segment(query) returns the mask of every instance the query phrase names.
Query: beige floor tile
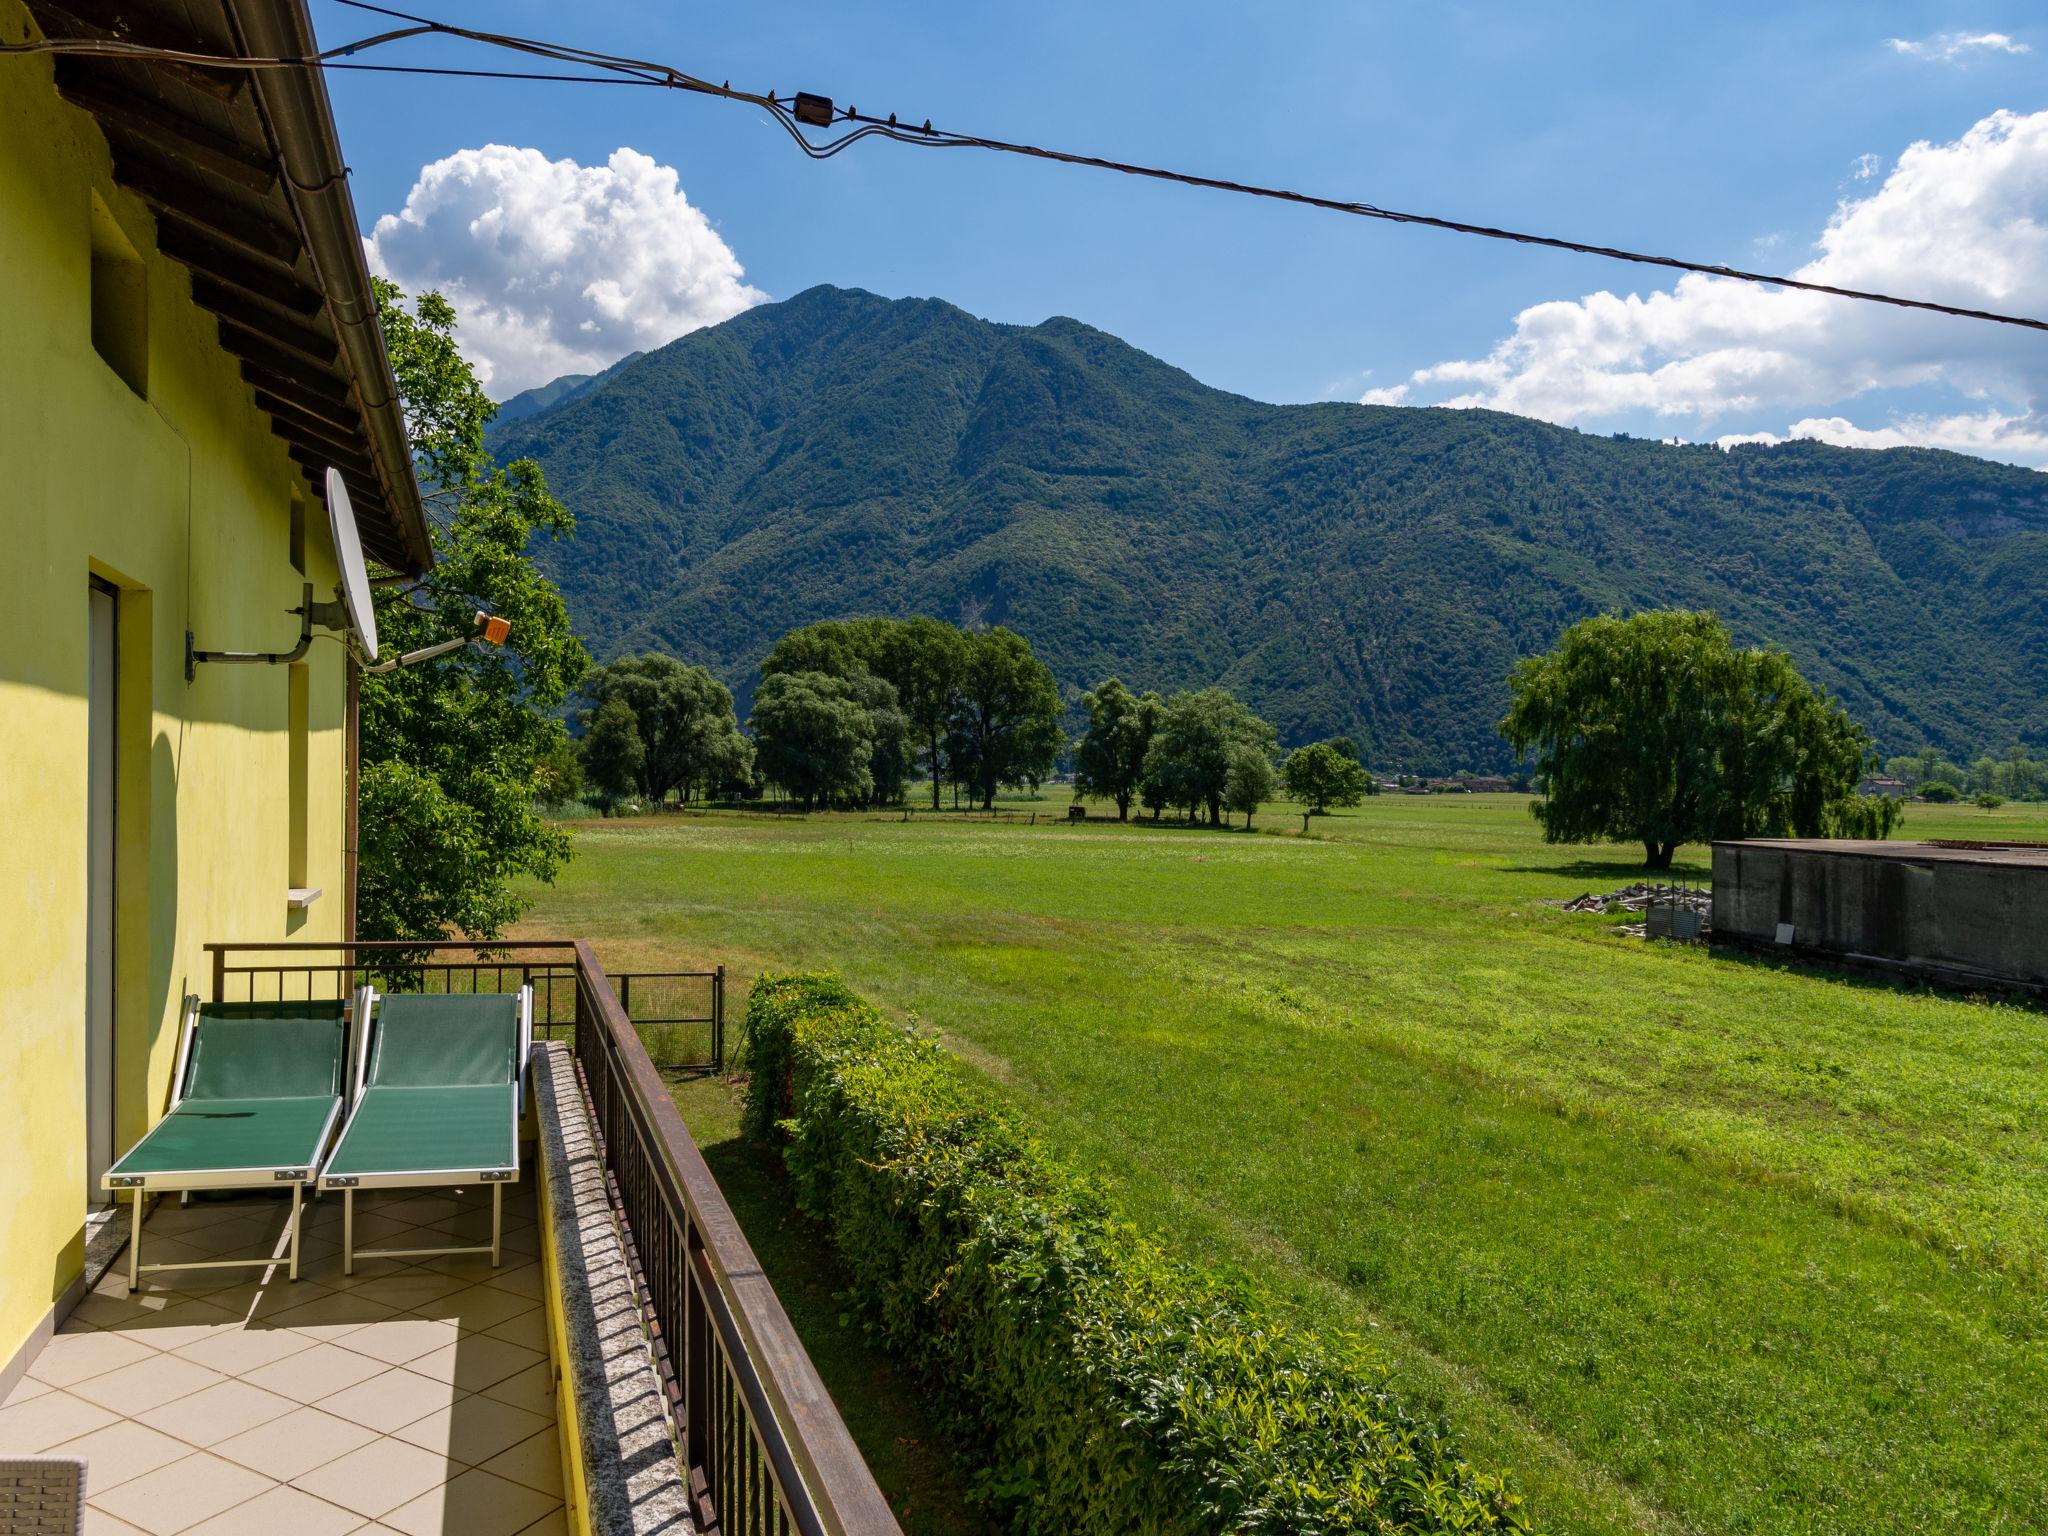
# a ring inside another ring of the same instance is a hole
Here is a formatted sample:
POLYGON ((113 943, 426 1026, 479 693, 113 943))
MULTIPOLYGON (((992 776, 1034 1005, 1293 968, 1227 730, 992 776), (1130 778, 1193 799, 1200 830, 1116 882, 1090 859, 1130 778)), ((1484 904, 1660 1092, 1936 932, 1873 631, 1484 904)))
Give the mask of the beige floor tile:
POLYGON ((88 1461, 86 1486, 93 1495, 192 1454, 192 1447, 183 1441, 133 1421, 118 1420, 91 1433, 50 1447, 46 1454, 81 1457, 88 1461))
POLYGON ((138 1528, 88 1503, 84 1512, 83 1536, 149 1536, 138 1528))
POLYGON ((393 1432, 397 1438, 465 1464, 480 1464, 550 1426, 548 1419, 513 1405, 473 1394, 393 1432))
MULTIPOLYGON (((359 1209, 354 1224, 354 1240, 357 1247, 396 1247, 427 1246, 437 1241, 429 1227, 384 1212, 365 1212, 359 1209)), ((338 1239, 344 1235, 345 1223, 322 1229, 326 1234, 338 1239)))
POLYGON ((176 1350, 176 1357, 192 1361, 231 1376, 239 1376, 310 1347, 318 1341, 285 1328, 238 1326, 212 1335, 176 1350))
POLYGON ((152 1357, 152 1347, 116 1333, 99 1330, 85 1330, 77 1332, 61 1332, 50 1338, 30 1364, 28 1374, 52 1387, 64 1387, 152 1357))
POLYGON ((169 1536, 242 1504, 273 1485, 269 1479, 205 1452, 197 1452, 91 1498, 92 1502, 108 1512, 158 1536, 169 1536))
POLYGON ((57 1389, 28 1375, 23 1375, 0 1401, 0 1408, 12 1406, 46 1394, 57 1389))
POLYGON ((553 1414, 555 1410, 556 1386, 553 1369, 547 1361, 541 1361, 484 1390, 483 1395, 540 1413, 553 1414))
POLYGON ((410 1267, 395 1271, 384 1268, 361 1271, 338 1282, 352 1295, 359 1295, 403 1311, 419 1311, 428 1316, 427 1304, 451 1293, 468 1288, 470 1282, 451 1276, 410 1267))
MULTIPOLYGON (((268 1257, 281 1253, 289 1228, 281 1214, 277 1220, 255 1219, 235 1219, 179 1235, 174 1239, 209 1258, 252 1257, 268 1257)), ((153 1246, 155 1231, 153 1224, 145 1233, 145 1248, 153 1246)))
POLYGON ((291 1400, 239 1380, 227 1380, 134 1416, 141 1422, 203 1448, 290 1414, 298 1405, 291 1400))
POLYGON ((361 1528, 361 1516, 292 1487, 274 1487, 252 1499, 183 1532, 180 1536, 343 1536, 361 1528))
MULTIPOLYGON (((146 1235, 174 1236, 188 1234, 225 1222, 247 1217, 253 1208, 248 1202, 196 1201, 189 1205, 181 1205, 175 1197, 159 1200, 145 1218, 146 1235)), ((130 1215, 124 1204, 122 1214, 125 1226, 130 1215)))
POLYGON ((392 1365, 399 1365, 456 1342, 459 1336, 456 1324, 446 1320, 415 1316, 388 1316, 385 1320, 355 1331, 342 1341, 342 1346, 392 1365))
POLYGON ((507 1264, 504 1269, 484 1282, 488 1286, 532 1299, 539 1299, 544 1289, 543 1271, 538 1263, 528 1263, 517 1267, 507 1264))
MULTIPOLYGON (((437 1241, 448 1244, 487 1244, 491 1237, 492 1219, 487 1205, 432 1224, 428 1229, 437 1241)), ((508 1210, 502 1226, 512 1226, 514 1218, 508 1210)), ((531 1224, 521 1219, 518 1224, 522 1227, 531 1224)))
POLYGON ((221 1290, 207 1294, 203 1299, 210 1304, 228 1310, 240 1319, 249 1320, 301 1305, 327 1293, 328 1287, 302 1273, 302 1278, 294 1283, 280 1268, 271 1279, 243 1277, 240 1281, 221 1290))
POLYGON ((232 1320, 232 1314, 194 1298, 172 1295, 141 1294, 120 1297, 91 1293, 82 1299, 72 1313, 72 1319, 87 1322, 100 1329, 145 1330, 167 1319, 174 1325, 176 1321, 171 1315, 185 1308, 197 1308, 202 1319, 208 1311, 218 1314, 208 1321, 232 1320))
POLYGON ((38 1454, 55 1444, 82 1436, 116 1421, 116 1413, 62 1391, 53 1391, 35 1399, 0 1410, 0 1454, 17 1455, 38 1454))
POLYGON ((124 1415, 133 1416, 226 1380, 223 1374, 173 1355, 153 1354, 150 1358, 79 1383, 70 1389, 73 1393, 124 1415))
POLYGON ((428 1193, 407 1195, 388 1202, 371 1205, 358 1196, 357 1213, 359 1219, 368 1214, 374 1214, 416 1225, 429 1225, 457 1217, 468 1207, 468 1203, 450 1195, 428 1193))
POLYGON ((488 1286, 469 1285, 413 1309, 417 1315, 448 1320, 465 1333, 488 1331, 498 1325, 536 1310, 537 1303, 522 1295, 488 1286))
POLYGON ((387 1434, 452 1405, 461 1394, 452 1384, 397 1368, 381 1367, 378 1374, 316 1402, 320 1409, 387 1434))
POLYGON ((294 1479, 290 1485, 356 1512, 359 1519, 376 1519, 420 1495, 439 1488, 454 1469, 442 1457, 390 1438, 381 1438, 294 1479))
POLYGON ((459 1341, 409 1363, 408 1369, 452 1383, 462 1390, 479 1390, 493 1385, 546 1358, 543 1353, 482 1334, 463 1334, 459 1341))
POLYGON ((550 1512, 560 1501, 525 1486, 477 1469, 469 1469, 446 1484, 383 1515, 383 1522, 412 1536, 513 1536, 550 1512))
POLYGON ((565 1508, 558 1508, 521 1531, 518 1536, 568 1536, 568 1528, 565 1508))
POLYGON ((469 1283, 481 1283, 502 1272, 503 1265, 493 1266, 487 1253, 462 1253, 439 1256, 421 1261, 420 1267, 436 1272, 450 1275, 469 1283))
POLYGON ((503 1322, 497 1323, 483 1330, 489 1336, 542 1352, 549 1351, 550 1341, 547 1313, 543 1307, 533 1307, 503 1322))
POLYGON ((482 1463, 484 1470, 557 1498, 562 1496, 561 1438, 553 1424, 482 1463))
POLYGON ((333 1291, 300 1305, 261 1313, 262 1326, 293 1331, 314 1341, 337 1342, 368 1326, 398 1316, 396 1309, 355 1292, 333 1291))
POLYGON ((301 1403, 311 1404, 369 1378, 384 1369, 379 1363, 331 1344, 321 1343, 248 1373, 243 1380, 301 1403))
POLYGON ((222 1332, 239 1329, 242 1321, 231 1311, 200 1298, 184 1298, 169 1306, 141 1312, 130 1321, 100 1323, 103 1332, 115 1333, 164 1352, 173 1352, 222 1332))
POLYGON ((284 1483, 353 1451, 377 1438, 377 1432, 311 1407, 297 1407, 282 1416, 218 1442, 209 1448, 215 1453, 284 1483))

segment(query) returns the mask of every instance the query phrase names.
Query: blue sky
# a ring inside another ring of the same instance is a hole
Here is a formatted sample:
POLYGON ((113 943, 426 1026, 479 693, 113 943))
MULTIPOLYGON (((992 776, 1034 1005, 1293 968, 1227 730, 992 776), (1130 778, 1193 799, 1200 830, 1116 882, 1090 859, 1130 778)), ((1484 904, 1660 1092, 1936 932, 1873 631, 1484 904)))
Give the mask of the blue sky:
MULTIPOLYGON (((1657 272, 1003 157, 867 143, 827 163, 807 162, 757 110, 665 92, 335 73, 329 77, 363 226, 403 209, 427 165, 444 167, 411 223, 374 242, 394 276, 454 287, 483 318, 472 337, 504 390, 821 281, 950 300, 981 316, 1026 323, 1063 313, 1102 327, 1216 385, 1268 400, 1359 399, 1493 404, 1597 429, 1696 438, 1807 430, 1844 441, 1928 441, 2048 465, 2048 338, 1958 322, 1844 313, 1836 301, 1681 290, 1657 272), (554 196, 573 196, 590 237, 550 247, 554 196), (460 158, 489 144, 535 152, 516 159, 460 158), (651 160, 609 165, 622 146, 651 160)), ((944 125, 1483 221, 1781 271, 1821 258, 1835 277, 2048 314, 2048 19, 2024 4, 1389 4, 677 5, 434 0, 430 15, 662 60, 757 89, 806 90, 944 125)), ((323 43, 377 31, 377 19, 313 0, 323 43)), ((456 45, 426 44, 411 58, 488 63, 456 45)))

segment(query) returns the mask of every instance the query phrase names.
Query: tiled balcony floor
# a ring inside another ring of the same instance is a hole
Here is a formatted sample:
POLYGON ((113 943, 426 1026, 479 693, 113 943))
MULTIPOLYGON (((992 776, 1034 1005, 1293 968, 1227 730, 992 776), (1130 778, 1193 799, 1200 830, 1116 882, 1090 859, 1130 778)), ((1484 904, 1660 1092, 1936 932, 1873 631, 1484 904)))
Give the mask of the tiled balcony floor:
MULTIPOLYGON (((503 1267, 493 1270, 486 1255, 408 1261, 359 1259, 355 1276, 342 1275, 340 1198, 309 1203, 298 1283, 285 1279, 285 1267, 144 1274, 140 1292, 127 1294, 125 1254, 47 1345, 0 1410, 0 1454, 53 1453, 88 1458, 86 1531, 94 1536, 327 1536, 394 1531, 413 1536, 548 1536, 566 1529, 532 1182, 507 1190, 503 1267)), ((179 1204, 163 1199, 146 1223, 145 1260, 179 1260, 282 1247, 286 1205, 274 1196, 179 1204)), ((488 1241, 489 1211, 482 1193, 396 1191, 357 1196, 357 1243, 405 1247, 488 1241)))

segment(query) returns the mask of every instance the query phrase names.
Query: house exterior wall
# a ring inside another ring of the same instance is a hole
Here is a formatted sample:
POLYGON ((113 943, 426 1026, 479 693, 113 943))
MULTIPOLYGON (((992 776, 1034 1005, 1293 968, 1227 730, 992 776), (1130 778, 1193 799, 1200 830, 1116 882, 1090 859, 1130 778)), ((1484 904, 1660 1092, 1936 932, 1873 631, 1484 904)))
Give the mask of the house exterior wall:
MULTIPOLYGON (((113 182, 106 143, 90 119, 57 97, 48 58, 0 58, 0 265, 9 289, 0 313, 0 930, 8 944, 0 975, 0 1136, 0 1370, 19 1355, 81 1273, 85 1182, 88 578, 96 574, 118 587, 119 659, 114 1151, 123 1151, 164 1111, 183 993, 208 991, 207 940, 342 937, 345 662, 339 645, 317 640, 305 660, 305 880, 324 894, 304 913, 285 903, 292 847, 287 668, 206 665, 184 680, 185 630, 203 647, 283 651, 296 642, 302 581, 327 598, 336 579, 324 512, 263 416, 179 266, 156 254, 148 211, 113 182), (92 344, 94 219, 104 242, 110 220, 140 258, 147 298, 147 398, 140 397, 92 344), (290 562, 294 499, 305 522, 304 576, 290 562)), ((20 41, 30 30, 15 0, 0 0, 0 39, 20 41)))

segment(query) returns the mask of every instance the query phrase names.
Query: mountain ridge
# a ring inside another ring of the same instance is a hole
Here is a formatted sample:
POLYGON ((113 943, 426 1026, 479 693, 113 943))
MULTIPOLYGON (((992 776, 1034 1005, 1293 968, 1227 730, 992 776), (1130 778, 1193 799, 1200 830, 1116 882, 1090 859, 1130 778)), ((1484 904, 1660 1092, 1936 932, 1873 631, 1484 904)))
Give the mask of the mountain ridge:
POLYGON ((1500 413, 1341 404, 1272 405, 1227 393, 1069 316, 1025 326, 983 321, 940 299, 901 299, 823 285, 650 350, 492 434, 501 456, 532 455, 580 519, 577 539, 539 552, 599 656, 657 647, 708 665, 744 698, 756 663, 785 628, 820 618, 887 612, 1006 623, 1028 636, 1071 695, 1113 671, 1135 687, 1231 686, 1275 722, 1289 743, 1339 731, 1363 737, 1382 767, 1501 767, 1508 756, 1495 735, 1509 666, 1591 611, 1677 604, 1715 608, 1744 643, 1780 643, 1894 752, 1931 742, 1952 753, 2048 738, 2048 703, 2035 680, 2048 655, 2048 476, 1929 449, 1849 450, 1807 442, 1722 448, 1596 436, 1500 413))

